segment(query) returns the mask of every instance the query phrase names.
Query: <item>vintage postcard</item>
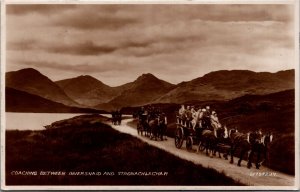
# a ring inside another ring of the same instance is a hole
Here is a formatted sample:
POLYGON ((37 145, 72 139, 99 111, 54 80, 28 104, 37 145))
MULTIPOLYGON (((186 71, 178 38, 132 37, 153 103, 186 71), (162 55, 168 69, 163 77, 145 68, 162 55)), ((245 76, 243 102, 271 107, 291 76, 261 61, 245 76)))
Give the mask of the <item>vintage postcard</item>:
POLYGON ((66 189, 84 190, 93 189, 111 190, 137 189, 212 190, 295 189, 299 188, 299 7, 298 0, 262 1, 146 1, 142 2, 112 1, 5 1, 1 2, 1 189, 9 190, 66 189))

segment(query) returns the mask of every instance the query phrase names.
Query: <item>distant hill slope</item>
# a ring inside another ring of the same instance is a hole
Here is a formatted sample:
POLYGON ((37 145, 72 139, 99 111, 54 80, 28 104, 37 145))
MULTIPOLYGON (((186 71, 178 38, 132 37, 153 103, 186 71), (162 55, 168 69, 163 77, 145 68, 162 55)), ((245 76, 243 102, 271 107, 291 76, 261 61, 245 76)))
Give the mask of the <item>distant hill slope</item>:
POLYGON ((207 100, 226 100, 236 98, 242 96, 246 94, 254 94, 259 95, 272 93, 290 89, 294 89, 295 84, 294 77, 294 70, 281 71, 276 73, 263 72, 257 73, 252 71, 242 70, 233 70, 231 71, 223 70, 209 73, 199 78, 186 82, 180 83, 172 90, 166 94, 160 97, 155 100, 156 103, 183 103, 187 101, 194 100, 206 101, 207 100))
POLYGON ((6 108, 6 112, 24 112, 45 113, 93 113, 102 112, 102 111, 91 109, 84 108, 70 107, 63 104, 51 101, 36 95, 35 95, 22 91, 7 87, 5 89, 5 94, 6 98, 5 100, 6 108))
POLYGON ((126 88, 120 95, 116 97, 106 104, 98 105, 97 108, 103 108, 107 109, 112 108, 118 108, 126 106, 135 106, 150 103, 157 98, 165 94, 171 90, 176 86, 172 84, 162 80, 149 73, 148 74, 144 74, 137 78, 134 82, 127 84, 126 83, 126 88))
POLYGON ((6 86, 40 96, 47 99, 67 105, 77 106, 88 106, 99 109, 110 110, 125 107, 132 107, 142 105, 158 103, 184 103, 190 101, 230 100, 236 98, 249 94, 258 95, 262 95, 295 88, 294 70, 280 71, 276 73, 264 72, 256 72, 245 70, 231 70, 233 71, 224 70, 212 72, 200 77, 187 82, 183 82, 175 85, 162 80, 149 73, 141 75, 136 80, 117 87, 111 87, 92 77, 87 75, 59 81, 55 83, 34 69, 29 68, 13 72, 6 73, 6 86))
POLYGON ((62 80, 55 82, 68 96, 77 102, 83 105, 88 106, 94 106, 98 104, 105 103, 109 101, 115 97, 118 92, 118 90, 107 85, 98 80, 93 77, 86 75, 85 76, 81 76, 69 79, 62 80))
POLYGON ((31 68, 27 68, 18 71, 8 72, 6 74, 6 86, 9 87, 32 94, 60 103, 71 106, 79 106, 79 104, 74 101, 66 95, 64 91, 60 89, 61 88, 57 85, 47 77, 36 70, 31 68))

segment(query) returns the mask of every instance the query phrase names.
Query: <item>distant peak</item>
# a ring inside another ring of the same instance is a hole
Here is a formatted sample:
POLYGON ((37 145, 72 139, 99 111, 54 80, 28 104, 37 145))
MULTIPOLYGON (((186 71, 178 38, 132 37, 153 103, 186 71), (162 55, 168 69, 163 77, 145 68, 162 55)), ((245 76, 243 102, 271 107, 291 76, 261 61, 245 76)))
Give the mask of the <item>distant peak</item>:
POLYGON ((157 79, 153 74, 149 73, 144 73, 146 74, 141 74, 143 75, 139 76, 137 80, 151 79, 157 79))
POLYGON ((33 73, 41 73, 39 71, 33 68, 26 68, 22 69, 15 72, 20 72, 33 73))
POLYGON ((97 79, 89 75, 80 75, 82 76, 78 76, 77 78, 90 79, 97 79))
POLYGON ((150 73, 145 73, 141 75, 144 76, 153 76, 154 78, 154 75, 150 73))

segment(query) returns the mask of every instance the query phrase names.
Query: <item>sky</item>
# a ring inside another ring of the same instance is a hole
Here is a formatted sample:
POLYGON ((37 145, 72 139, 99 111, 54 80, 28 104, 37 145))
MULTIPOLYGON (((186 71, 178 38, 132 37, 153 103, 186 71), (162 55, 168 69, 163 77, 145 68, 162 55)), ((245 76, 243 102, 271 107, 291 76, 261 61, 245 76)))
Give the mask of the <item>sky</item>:
POLYGON ((11 4, 6 6, 6 71, 13 71, 25 68, 35 68, 54 81, 84 75, 90 75, 111 86, 116 86, 133 81, 143 73, 151 73, 159 78, 174 84, 200 77, 212 71, 241 69, 245 70, 274 72, 295 68, 294 57, 294 9, 292 5, 276 4, 244 5, 200 4, 138 4, 134 5, 126 4, 65 4, 23 5, 11 4))

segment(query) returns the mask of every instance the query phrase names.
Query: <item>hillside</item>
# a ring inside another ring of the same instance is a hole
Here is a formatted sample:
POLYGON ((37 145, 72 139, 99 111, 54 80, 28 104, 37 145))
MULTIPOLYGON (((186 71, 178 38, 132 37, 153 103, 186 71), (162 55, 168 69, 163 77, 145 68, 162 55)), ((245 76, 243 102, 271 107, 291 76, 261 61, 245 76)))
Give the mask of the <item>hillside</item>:
POLYGON ((281 71, 276 73, 263 72, 257 73, 252 71, 240 70, 233 70, 231 71, 223 70, 209 73, 199 78, 186 82, 178 84, 175 88, 166 94, 155 100, 155 102, 160 103, 183 103, 187 101, 194 100, 204 101, 209 100, 227 100, 239 97, 247 94, 260 95, 272 93, 290 89, 294 89, 294 70, 281 71))
POLYGON ((96 108, 119 108, 127 106, 136 106, 151 103, 157 98, 158 98, 164 94, 171 90, 175 87, 174 85, 167 82, 159 79, 153 75, 148 73, 149 74, 144 74, 139 77, 133 82, 127 85, 126 89, 118 96, 116 97, 106 104, 96 106, 98 107, 96 108))
POLYGON ((36 70, 31 68, 28 68, 17 71, 9 72, 6 73, 6 87, 9 87, 32 94, 37 95, 46 99, 50 100, 67 105, 72 106, 80 106, 80 105, 67 96, 56 84, 47 77, 36 70))
POLYGON ((84 115, 64 120, 55 123, 59 128, 40 131, 6 131, 6 148, 5 152, 6 164, 6 185, 55 185, 66 186, 83 185, 90 186, 94 185, 101 186, 117 185, 154 186, 177 186, 186 185, 207 186, 242 185, 237 181, 235 181, 224 174, 209 168, 205 168, 200 165, 196 165, 191 162, 183 160, 162 150, 149 145, 127 134, 121 133, 108 126, 101 116, 95 115, 84 115), (58 171, 67 173, 64 176, 58 175, 45 176, 17 175, 11 173, 16 170, 33 171, 56 172, 58 171), (162 172, 168 174, 156 176, 149 175, 145 176, 135 176, 119 175, 118 172, 162 172), (87 175, 70 175, 70 173, 87 173, 87 175), (102 173, 95 176, 89 173, 102 173), (105 175, 106 172, 115 174, 113 175, 105 175))
POLYGON ((99 104, 108 102, 109 101, 115 97, 118 92, 117 89, 111 87, 92 77, 88 75, 84 75, 86 76, 81 76, 74 78, 62 80, 55 82, 67 95, 75 101, 83 105, 88 106, 94 106, 99 104))
POLYGON ((33 69, 24 69, 19 71, 11 72, 6 73, 6 85, 13 88, 43 97, 43 98, 68 105, 77 106, 87 106, 99 109, 110 110, 125 107, 132 107, 142 105, 158 103, 184 103, 190 101, 218 101, 229 100, 249 94, 254 95, 261 95, 273 93, 290 89, 294 89, 295 83, 294 76, 295 78, 294 70, 280 71, 276 73, 262 72, 256 72, 244 70, 234 70, 230 71, 226 70, 217 71, 209 73, 201 77, 174 85, 158 78, 149 73, 139 76, 136 80, 117 87, 111 87, 88 75, 80 76, 74 78, 62 80, 55 83, 45 76, 33 69))
POLYGON ((104 111, 84 108, 70 107, 63 104, 51 101, 36 95, 31 94, 26 92, 17 90, 12 88, 6 87, 5 92, 5 98, 6 112, 22 112, 43 113, 99 113, 104 111))

